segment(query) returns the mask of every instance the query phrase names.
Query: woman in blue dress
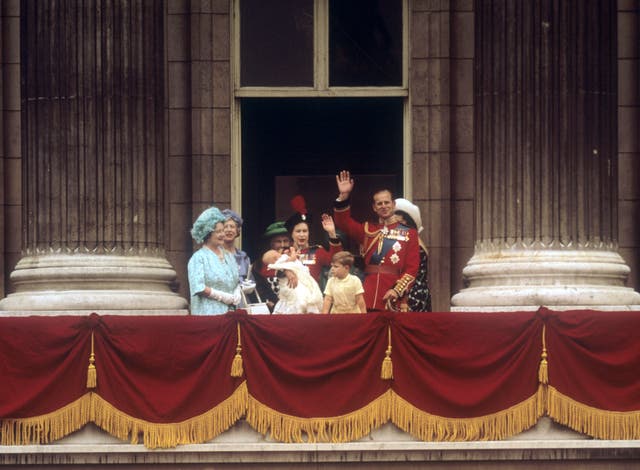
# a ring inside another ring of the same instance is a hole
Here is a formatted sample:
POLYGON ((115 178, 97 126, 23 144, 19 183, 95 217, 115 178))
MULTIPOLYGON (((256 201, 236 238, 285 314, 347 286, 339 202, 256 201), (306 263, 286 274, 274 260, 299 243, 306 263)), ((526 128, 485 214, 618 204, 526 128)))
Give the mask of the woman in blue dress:
POLYGON ((224 243, 224 248, 235 257, 238 266, 240 279, 243 281, 250 278, 250 268, 251 262, 249 257, 246 252, 240 249, 235 246, 235 241, 240 235, 243 220, 238 213, 230 209, 225 209, 221 211, 225 218, 224 227, 225 236, 224 243))
POLYGON ((225 217, 217 207, 212 207, 205 210, 196 220, 191 230, 191 235, 196 242, 202 244, 201 248, 193 254, 188 263, 188 271, 191 299, 191 313, 195 315, 210 315, 223 314, 234 309, 241 301, 238 267, 234 256, 224 249, 224 227, 225 217))

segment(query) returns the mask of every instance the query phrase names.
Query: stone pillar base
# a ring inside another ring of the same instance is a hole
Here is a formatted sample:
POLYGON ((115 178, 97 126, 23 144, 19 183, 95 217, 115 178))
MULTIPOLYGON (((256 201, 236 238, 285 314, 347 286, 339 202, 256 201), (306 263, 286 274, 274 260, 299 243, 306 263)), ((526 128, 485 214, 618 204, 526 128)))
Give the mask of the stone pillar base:
POLYGON ((177 275, 168 261, 160 256, 95 255, 85 254, 47 254, 25 256, 20 260, 11 276, 15 291, 0 302, 0 313, 5 315, 46 314, 84 314, 95 312, 102 314, 188 314, 188 302, 170 289, 170 284, 177 275))
POLYGON ((488 311, 531 310, 544 306, 555 309, 640 310, 640 294, 625 285, 630 270, 617 252, 603 250, 504 250, 476 252, 462 272, 470 286, 452 297, 452 311, 488 311))

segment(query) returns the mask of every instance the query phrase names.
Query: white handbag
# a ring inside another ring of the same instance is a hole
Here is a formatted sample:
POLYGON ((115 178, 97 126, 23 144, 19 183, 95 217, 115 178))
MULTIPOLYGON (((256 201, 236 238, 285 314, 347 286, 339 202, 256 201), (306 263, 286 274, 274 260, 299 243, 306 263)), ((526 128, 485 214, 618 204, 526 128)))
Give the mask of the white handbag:
POLYGON ((245 292, 241 290, 241 292, 243 303, 239 308, 244 309, 250 314, 271 314, 269 308, 266 303, 262 301, 256 289, 255 294, 258 301, 257 303, 249 303, 246 298, 245 292))

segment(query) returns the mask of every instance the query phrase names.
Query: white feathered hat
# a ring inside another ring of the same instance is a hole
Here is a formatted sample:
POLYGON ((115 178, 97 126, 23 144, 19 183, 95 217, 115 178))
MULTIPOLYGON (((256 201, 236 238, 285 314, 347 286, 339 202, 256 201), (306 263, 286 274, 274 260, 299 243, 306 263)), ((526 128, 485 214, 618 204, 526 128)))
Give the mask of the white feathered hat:
POLYGON ((408 200, 403 198, 399 198, 395 200, 395 212, 400 211, 405 213, 411 218, 415 225, 419 234, 423 229, 420 212, 419 208, 408 200))

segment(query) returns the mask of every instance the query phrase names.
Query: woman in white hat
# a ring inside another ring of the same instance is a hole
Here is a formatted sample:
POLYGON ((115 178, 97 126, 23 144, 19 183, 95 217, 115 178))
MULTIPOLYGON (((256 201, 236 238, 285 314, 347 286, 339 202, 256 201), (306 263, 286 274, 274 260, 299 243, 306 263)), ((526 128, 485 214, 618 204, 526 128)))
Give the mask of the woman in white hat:
MULTIPOLYGON (((419 241, 420 264, 415 281, 409 292, 407 306, 408 311, 431 312, 431 294, 428 285, 428 250, 420 238, 419 241)), ((419 208, 408 200, 403 198, 399 198, 395 200, 395 216, 398 222, 416 229, 419 233, 423 230, 419 208)))

